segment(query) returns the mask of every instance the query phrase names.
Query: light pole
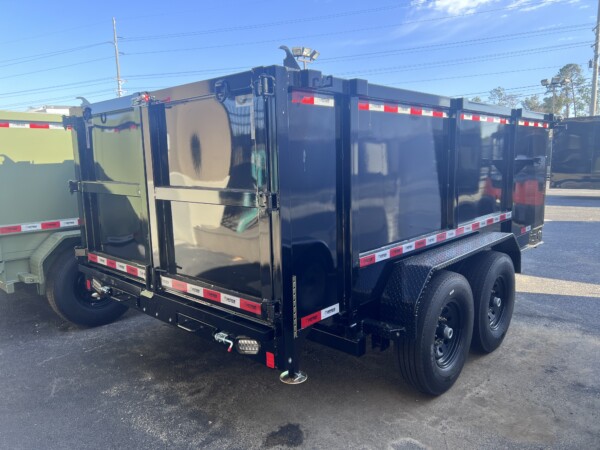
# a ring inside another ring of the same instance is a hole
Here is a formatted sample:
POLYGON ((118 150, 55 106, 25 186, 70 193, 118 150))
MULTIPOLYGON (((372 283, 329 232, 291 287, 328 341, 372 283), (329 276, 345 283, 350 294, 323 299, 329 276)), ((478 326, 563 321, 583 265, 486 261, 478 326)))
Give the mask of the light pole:
POLYGON ((545 79, 541 80, 541 85, 547 88, 547 93, 552 93, 552 114, 555 114, 556 92, 556 88, 563 86, 571 82, 570 78, 553 77, 550 79, 545 79))
POLYGON ((307 64, 314 62, 319 56, 319 52, 310 48, 306 47, 292 47, 292 53, 295 58, 299 61, 303 63, 303 68, 307 70, 307 64))

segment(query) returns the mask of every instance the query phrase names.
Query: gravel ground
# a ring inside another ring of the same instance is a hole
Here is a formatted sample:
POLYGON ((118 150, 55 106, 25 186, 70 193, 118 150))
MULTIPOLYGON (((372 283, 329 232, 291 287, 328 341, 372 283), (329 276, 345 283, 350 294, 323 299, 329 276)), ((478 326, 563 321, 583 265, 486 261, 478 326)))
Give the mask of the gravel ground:
POLYGON ((78 329, 56 317, 43 299, 27 288, 12 296, 0 295, 0 449, 208 448, 361 448, 404 449, 433 448, 600 448, 600 329, 596 320, 600 307, 600 191, 550 190, 546 209, 545 244, 524 254, 524 274, 518 276, 518 294, 512 325, 503 346, 489 356, 472 355, 456 385, 442 397, 430 398, 416 393, 400 380, 393 351, 356 358, 313 344, 308 344, 303 357, 309 381, 297 387, 280 384, 277 373, 236 354, 227 354, 223 347, 189 335, 143 315, 130 312, 114 324, 94 329, 78 329))

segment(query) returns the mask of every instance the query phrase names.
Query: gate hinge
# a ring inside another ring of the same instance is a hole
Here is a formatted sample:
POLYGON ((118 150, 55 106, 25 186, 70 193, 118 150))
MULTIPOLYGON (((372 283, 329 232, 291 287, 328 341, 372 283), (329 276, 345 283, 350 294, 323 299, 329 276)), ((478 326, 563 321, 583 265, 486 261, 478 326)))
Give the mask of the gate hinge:
POLYGON ((279 209, 279 199, 277 193, 261 192, 258 195, 258 207, 262 210, 268 212, 274 211, 279 209))
POLYGON ((75 180, 69 180, 68 182, 69 192, 72 194, 76 192, 80 191, 80 185, 79 181, 75 180))
POLYGON ((76 125, 78 120, 80 120, 78 117, 74 116, 69 116, 63 115, 62 117, 62 121, 64 129, 66 130, 70 129, 74 129, 76 125))
POLYGON ((261 75, 255 84, 255 92, 257 96, 273 96, 275 93, 275 81, 274 77, 266 75, 261 75))
POLYGON ((267 317, 268 320, 272 322, 278 318, 280 314, 280 302, 278 301, 263 301, 263 303, 267 317))

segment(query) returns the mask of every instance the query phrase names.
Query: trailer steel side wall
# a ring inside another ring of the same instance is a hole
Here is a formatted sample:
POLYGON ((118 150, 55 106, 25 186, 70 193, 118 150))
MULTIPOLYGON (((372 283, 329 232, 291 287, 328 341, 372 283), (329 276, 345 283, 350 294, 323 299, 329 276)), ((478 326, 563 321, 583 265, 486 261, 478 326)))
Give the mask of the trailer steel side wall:
POLYGON ((551 187, 566 188, 585 188, 600 189, 600 117, 583 117, 564 120, 559 127, 554 130, 551 167, 551 187))
POLYGON ((519 250, 512 235, 517 235, 522 248, 540 243, 543 215, 544 184, 538 179, 544 169, 549 118, 470 102, 369 84, 363 80, 342 80, 310 70, 294 71, 275 66, 258 68, 243 73, 91 105, 83 118, 75 120, 80 139, 79 154, 83 176, 79 188, 84 208, 86 246, 80 267, 87 277, 105 286, 110 297, 189 331, 213 335, 218 331, 257 338, 263 345, 254 359, 296 374, 302 341, 310 334, 323 342, 358 355, 365 352, 366 320, 408 322, 412 317, 388 317, 380 302, 390 272, 406 258, 454 242, 457 261, 471 254, 459 248, 464 236, 494 236, 475 244, 475 250, 505 245, 519 270, 519 250))
POLYGON ((77 203, 75 196, 70 196, 67 187, 68 180, 74 178, 73 151, 71 131, 63 128, 61 116, 49 114, 0 111, 0 289, 10 293, 14 291, 15 284, 20 282, 37 284, 39 294, 43 293, 45 288, 45 271, 55 250, 62 245, 74 246, 79 240, 77 203))

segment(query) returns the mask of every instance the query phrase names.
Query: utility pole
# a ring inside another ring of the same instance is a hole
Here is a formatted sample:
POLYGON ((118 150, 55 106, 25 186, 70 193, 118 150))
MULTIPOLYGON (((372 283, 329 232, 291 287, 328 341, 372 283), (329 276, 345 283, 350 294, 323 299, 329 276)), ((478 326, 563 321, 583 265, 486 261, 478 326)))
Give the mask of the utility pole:
POLYGON ((590 115, 595 116, 597 112, 598 90, 598 63, 600 47, 600 0, 599 0, 598 4, 597 17, 597 21, 595 29, 595 35, 596 37, 594 47, 594 57, 592 63, 593 74, 592 85, 592 95, 590 107, 590 115))
POLYGON ((113 16, 113 42, 115 50, 116 71, 117 75, 117 96, 122 97, 124 91, 122 87, 123 85, 123 80, 121 79, 120 72, 119 55, 118 44, 118 40, 116 28, 116 21, 113 16))

